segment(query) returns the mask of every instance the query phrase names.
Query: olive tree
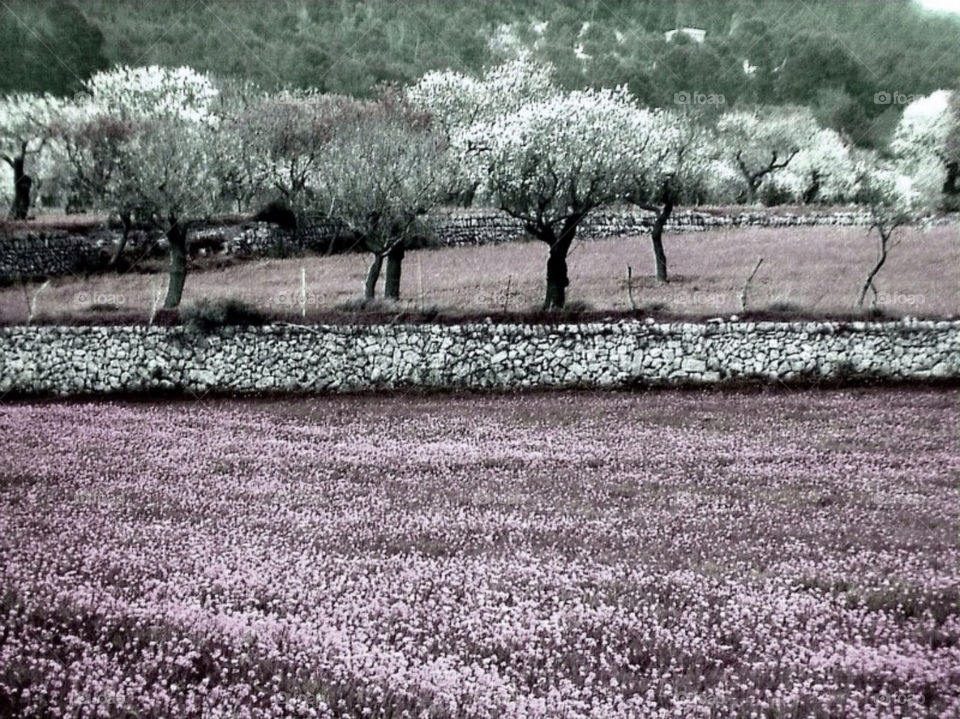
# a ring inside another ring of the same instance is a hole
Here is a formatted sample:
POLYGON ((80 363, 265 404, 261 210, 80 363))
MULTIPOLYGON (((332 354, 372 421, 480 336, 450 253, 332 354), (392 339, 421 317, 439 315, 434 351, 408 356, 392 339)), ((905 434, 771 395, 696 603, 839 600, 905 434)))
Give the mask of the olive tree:
POLYGON ((649 111, 639 109, 625 88, 568 92, 525 104, 518 109, 475 124, 455 140, 465 164, 478 177, 480 193, 497 207, 523 222, 526 232, 548 245, 544 309, 563 308, 569 279, 566 259, 580 224, 595 209, 624 198, 633 179, 638 156, 649 143, 649 111))
POLYGON ((434 130, 429 114, 415 111, 400 98, 388 95, 339 129, 325 150, 315 188, 319 205, 326 215, 350 231, 373 256, 364 284, 364 299, 373 300, 384 260, 386 264, 384 298, 399 300, 402 263, 410 238, 421 229, 421 218, 447 195, 449 190, 450 164, 448 160, 446 137, 434 130))

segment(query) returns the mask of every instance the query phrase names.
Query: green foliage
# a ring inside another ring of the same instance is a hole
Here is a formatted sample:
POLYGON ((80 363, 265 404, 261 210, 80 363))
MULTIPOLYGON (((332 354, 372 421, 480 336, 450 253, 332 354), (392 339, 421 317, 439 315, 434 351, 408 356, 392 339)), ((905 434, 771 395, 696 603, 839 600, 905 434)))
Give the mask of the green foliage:
POLYGON ((743 0, 710 3, 699 0, 509 1, 494 3, 448 3, 441 0, 344 0, 334 3, 298 0, 251 4, 227 0, 144 2, 140 0, 85 0, 75 5, 51 0, 10 0, 0 12, 0 47, 8 90, 64 92, 104 63, 186 65, 221 76, 241 77, 269 89, 291 86, 362 97, 376 97, 379 83, 411 84, 428 71, 450 69, 474 75, 525 48, 557 67, 556 82, 566 90, 626 84, 645 105, 673 106, 676 93, 722 94, 728 107, 737 104, 802 104, 811 107, 820 121, 864 146, 879 148, 892 124, 884 117, 891 106, 873 101, 880 92, 919 96, 954 86, 960 74, 960 22, 923 12, 916 3, 905 0, 870 2, 743 0), (707 32, 702 44, 678 34, 668 43, 665 31, 689 26, 707 32), (57 48, 58 62, 45 48, 57 48), (23 28, 35 29, 43 43, 23 28))
POLYGON ((67 95, 78 89, 82 81, 95 71, 105 68, 109 63, 103 52, 104 36, 97 23, 91 23, 74 3, 36 0, 9 0, 0 5, 0 67, 4 68, 0 76, 0 93, 27 92, 67 95))
POLYGON ((203 298, 181 310, 181 319, 184 325, 192 331, 207 334, 223 327, 242 326, 258 326, 267 323, 267 318, 260 310, 249 304, 236 298, 214 299, 203 298))

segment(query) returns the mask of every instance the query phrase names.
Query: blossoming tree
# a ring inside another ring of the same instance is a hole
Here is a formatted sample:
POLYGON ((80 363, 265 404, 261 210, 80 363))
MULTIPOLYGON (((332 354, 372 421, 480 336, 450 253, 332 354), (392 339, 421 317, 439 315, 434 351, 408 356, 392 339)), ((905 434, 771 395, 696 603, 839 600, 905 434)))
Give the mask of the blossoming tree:
POLYGON ((402 99, 388 93, 376 104, 338 129, 333 139, 325 149, 315 188, 319 209, 354 235, 373 256, 365 281, 364 294, 366 300, 373 300, 384 259, 387 263, 384 287, 384 298, 399 300, 402 263, 410 238, 421 229, 421 218, 449 194, 450 170, 445 137, 433 129, 431 115, 413 109, 402 99))
POLYGON ((859 152, 856 158, 858 192, 857 201, 869 209, 873 220, 867 234, 876 231, 878 238, 877 258, 868 273, 858 295, 857 307, 862 308, 868 291, 872 291, 875 303, 878 296, 875 278, 886 262, 890 252, 900 242, 899 228, 917 219, 918 215, 928 212, 937 206, 940 196, 938 190, 922 183, 915 183, 906 172, 904 163, 879 157, 873 152, 859 152))
POLYGON ((490 120, 476 123, 455 140, 468 168, 478 177, 480 190, 493 204, 523 222, 526 232, 548 245, 544 309, 563 308, 569 282, 567 256, 582 220, 599 207, 623 199, 634 177, 635 166, 649 141, 649 111, 639 109, 625 88, 569 92, 524 104, 516 111, 498 115, 490 120))
POLYGON ((499 115, 515 111, 527 102, 546 99, 561 92, 553 81, 553 67, 536 61, 527 53, 522 53, 516 59, 488 69, 479 79, 451 70, 428 72, 416 83, 406 90, 406 97, 412 105, 430 112, 438 128, 451 137, 477 122, 489 120, 499 115))
POLYGON ((849 143, 836 131, 826 128, 816 132, 809 143, 801 148, 787 168, 766 176, 761 187, 761 195, 766 189, 772 196, 803 204, 820 203, 840 203, 852 201, 858 190, 857 170, 849 143))
POLYGON ((233 143, 230 152, 224 154, 221 165, 239 185, 240 194, 246 197, 277 200, 294 212, 312 204, 311 191, 328 145, 339 127, 346 126, 358 119, 367 103, 347 97, 308 90, 284 91, 273 94, 261 94, 227 117, 222 128, 223 144, 233 143))
POLYGON ((896 129, 891 147, 915 185, 923 185, 938 189, 948 203, 955 203, 960 195, 960 93, 940 90, 915 100, 906 107, 896 129))
POLYGON ((664 226, 678 203, 700 198, 705 188, 704 180, 711 167, 712 149, 709 134, 687 114, 661 111, 643 113, 642 120, 646 126, 647 142, 636 146, 636 163, 632 182, 628 185, 626 200, 656 215, 651 231, 651 242, 654 254, 657 282, 668 282, 667 260, 662 240, 664 226))
POLYGON ((135 193, 125 183, 124 164, 130 161, 128 144, 138 129, 133 120, 124 120, 99 110, 86 98, 77 102, 65 105, 53 125, 55 136, 63 146, 67 164, 71 173, 74 196, 83 205, 105 210, 117 214, 123 227, 121 239, 114 250, 108 265, 115 266, 125 247, 137 212, 135 193))
POLYGON ((42 153, 51 138, 51 123, 58 110, 60 101, 48 95, 16 94, 0 97, 0 158, 12 171, 13 189, 10 216, 16 219, 26 219, 31 205, 31 190, 35 181, 29 171, 29 163, 42 153))
POLYGON ((787 167, 804 148, 812 145, 819 128, 811 112, 807 109, 778 108, 774 109, 759 108, 751 110, 737 110, 722 114, 717 123, 718 138, 725 160, 738 169, 742 177, 745 200, 756 203, 760 186, 767 176, 787 167))
POLYGON ((127 221, 147 222, 162 228, 168 245, 170 266, 165 308, 178 307, 186 278, 186 240, 189 223, 220 210, 222 193, 216 178, 217 163, 213 149, 218 140, 219 118, 215 111, 216 88, 208 77, 187 68, 119 68, 92 76, 66 124, 66 136, 77 175, 85 177, 95 207, 122 215, 127 221))
MULTIPOLYGON (((535 61, 529 53, 521 52, 517 58, 488 69, 481 77, 476 78, 450 70, 428 72, 415 84, 407 89, 405 95, 411 106, 430 113, 436 128, 452 143, 478 123, 488 123, 500 116, 518 111, 524 104, 557 96, 561 91, 553 80, 553 66, 535 61)), ((449 200, 467 206, 473 202, 480 183, 477 177, 464 166, 462 171, 451 176, 449 200)))

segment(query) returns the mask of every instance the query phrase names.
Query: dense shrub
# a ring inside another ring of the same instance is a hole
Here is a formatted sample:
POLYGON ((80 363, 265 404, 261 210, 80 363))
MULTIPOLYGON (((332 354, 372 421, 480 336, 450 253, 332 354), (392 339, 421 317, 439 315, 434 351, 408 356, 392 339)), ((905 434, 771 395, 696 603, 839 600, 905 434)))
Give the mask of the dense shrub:
POLYGON ((181 310, 181 319, 184 325, 191 330, 203 333, 208 333, 221 327, 230 326, 248 326, 261 325, 267 323, 267 318, 261 311, 249 304, 236 298, 214 299, 204 298, 181 310))

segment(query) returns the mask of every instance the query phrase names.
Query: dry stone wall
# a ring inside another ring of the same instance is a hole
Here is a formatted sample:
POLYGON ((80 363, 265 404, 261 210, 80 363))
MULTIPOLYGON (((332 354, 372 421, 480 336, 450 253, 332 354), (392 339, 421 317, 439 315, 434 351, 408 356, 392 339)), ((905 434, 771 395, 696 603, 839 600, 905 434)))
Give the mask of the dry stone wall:
POLYGON ((758 323, 726 322, 664 324, 651 321, 548 325, 477 324, 453 325, 302 326, 286 325, 223 329, 204 335, 183 327, 0 327, 0 396, 61 396, 169 392, 197 395, 370 390, 385 388, 532 388, 702 385, 754 380, 794 383, 863 378, 914 380, 960 378, 960 321, 758 323))
POLYGON ((79 274, 104 267, 109 259, 109 249, 115 243, 112 233, 102 233, 93 237, 65 232, 31 233, 21 236, 0 237, 0 281, 10 282, 21 279, 30 280, 35 278, 79 274))

